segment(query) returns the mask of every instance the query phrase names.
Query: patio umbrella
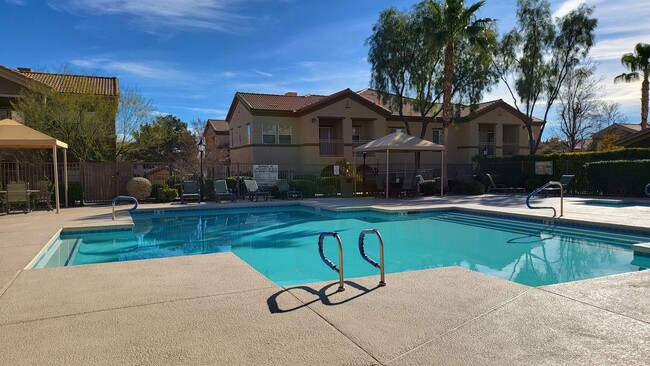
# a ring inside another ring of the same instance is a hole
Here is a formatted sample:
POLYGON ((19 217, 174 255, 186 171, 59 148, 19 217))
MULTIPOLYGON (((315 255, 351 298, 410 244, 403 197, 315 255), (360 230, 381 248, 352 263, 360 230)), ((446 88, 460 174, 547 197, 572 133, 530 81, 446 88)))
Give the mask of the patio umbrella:
POLYGON ((380 138, 376 139, 353 149, 353 153, 374 152, 386 152, 386 198, 388 198, 389 176, 389 158, 390 152, 399 152, 397 153, 424 151, 437 151, 441 152, 441 198, 443 195, 443 179, 444 169, 442 166, 445 148, 445 145, 436 144, 430 141, 425 140, 400 132, 395 132, 380 138))
POLYGON ((9 119, 0 120, 0 148, 35 149, 52 149, 53 154, 56 213, 59 213, 60 208, 59 195, 59 182, 57 164, 57 148, 63 149, 64 165, 64 176, 65 200, 67 206, 67 188, 68 184, 67 169, 67 151, 68 145, 54 138, 24 125, 16 121, 9 119))

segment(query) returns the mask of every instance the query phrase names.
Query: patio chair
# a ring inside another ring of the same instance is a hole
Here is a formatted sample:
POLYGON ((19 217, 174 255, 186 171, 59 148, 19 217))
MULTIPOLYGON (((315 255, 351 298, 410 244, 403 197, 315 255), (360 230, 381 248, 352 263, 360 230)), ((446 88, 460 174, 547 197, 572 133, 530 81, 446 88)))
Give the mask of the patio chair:
POLYGON ((193 200, 200 201, 200 197, 198 183, 197 181, 183 181, 181 184, 181 192, 180 194, 181 204, 186 204, 186 200, 193 200))
POLYGON ((12 205, 23 206, 24 208, 24 212, 26 213, 30 211, 30 206, 28 190, 28 183, 7 183, 7 200, 8 212, 11 212, 12 205))
POLYGON ((295 190, 291 190, 289 185, 286 179, 280 179, 276 181, 277 187, 280 194, 280 195, 286 199, 293 198, 298 199, 303 199, 303 193, 300 191, 295 190))
POLYGON ((48 211, 54 210, 53 209, 51 202, 54 190, 54 186, 46 180, 36 182, 36 188, 39 192, 32 195, 33 201, 33 207, 38 209, 38 205, 44 203, 48 211))
MULTIPOLYGON (((564 194, 568 193, 569 191, 573 192, 573 183, 574 175, 562 175, 559 180, 560 185, 561 184, 564 194)), ((547 187, 541 192, 546 195, 559 195, 559 188, 554 186, 555 187, 547 187)))
POLYGON ((246 194, 250 201, 252 201, 254 197, 256 201, 260 198, 264 198, 264 200, 272 200, 272 197, 269 192, 264 190, 260 189, 256 181, 254 180, 243 180, 246 188, 246 194))
POLYGON ((228 189, 227 184, 225 180, 215 180, 214 185, 215 199, 218 204, 224 199, 228 199, 232 202, 236 202, 236 195, 228 189))
POLYGON ((489 183, 486 188, 486 193, 494 192, 494 193, 498 192, 507 193, 526 193, 526 188, 520 187, 509 187, 505 185, 501 184, 495 184, 493 179, 490 174, 486 173, 486 178, 488 179, 489 183))

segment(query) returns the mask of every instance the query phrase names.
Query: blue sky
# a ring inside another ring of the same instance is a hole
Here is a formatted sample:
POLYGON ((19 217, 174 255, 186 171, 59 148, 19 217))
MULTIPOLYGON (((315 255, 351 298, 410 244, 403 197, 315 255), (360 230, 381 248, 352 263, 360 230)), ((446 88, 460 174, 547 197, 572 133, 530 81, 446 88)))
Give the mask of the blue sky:
MULTIPOLYGON (((121 88, 137 88, 146 97, 152 100, 158 113, 175 115, 187 122, 195 119, 224 118, 236 91, 274 93, 296 91, 300 94, 329 94, 345 88, 359 90, 369 86, 369 65, 366 60, 367 48, 364 44, 380 11, 390 6, 402 9, 410 8, 416 1, 338 0, 74 0, 0 0, 0 12, 3 16, 3 49, 0 53, 0 64, 10 67, 31 67, 36 70, 59 71, 65 66, 74 73, 119 77, 121 88)), ((640 84, 614 85, 612 79, 624 70, 620 64, 621 54, 632 51, 637 42, 650 43, 650 1, 551 0, 554 15, 563 15, 583 2, 596 7, 595 15, 599 20, 597 43, 590 56, 599 62, 598 74, 603 78, 603 98, 624 104, 622 109, 631 122, 638 122, 640 113, 640 84)), ((499 32, 510 31, 514 26, 516 0, 488 0, 481 16, 498 19, 499 32)), ((502 98, 512 104, 512 100, 504 87, 498 87, 484 99, 502 98)))

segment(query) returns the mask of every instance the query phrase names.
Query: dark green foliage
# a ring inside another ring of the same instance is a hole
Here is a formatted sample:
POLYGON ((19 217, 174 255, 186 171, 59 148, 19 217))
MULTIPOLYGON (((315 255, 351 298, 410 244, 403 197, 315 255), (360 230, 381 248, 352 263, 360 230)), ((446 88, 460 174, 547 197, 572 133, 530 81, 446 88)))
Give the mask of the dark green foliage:
POLYGON ((252 176, 239 176, 239 191, 237 189, 237 181, 238 177, 236 176, 230 176, 225 179, 226 181, 227 186, 231 191, 232 192, 236 194, 239 192, 239 196, 243 196, 246 192, 246 188, 244 182, 244 180, 249 180, 253 179, 252 176))
POLYGON ((637 160, 631 161, 627 160, 607 161, 594 162, 586 164, 586 170, 587 180, 593 192, 607 195, 628 196, 644 196, 644 188, 650 181, 650 160, 637 160))
POLYGON ((532 177, 527 179, 526 179, 524 183, 524 187, 525 187, 527 192, 531 192, 537 188, 541 187, 546 181, 536 177, 532 177))
MULTIPOLYGON (((68 206, 75 206, 75 202, 78 201, 83 206, 83 190, 80 183, 76 182, 68 182, 68 206)), ((64 184, 60 184, 59 189, 59 194, 61 206, 65 204, 65 189, 63 185, 64 184)))
POLYGON ((301 191, 304 197, 314 197, 316 190, 316 185, 313 181, 309 180, 305 180, 293 179, 289 184, 291 189, 294 190, 301 191))
POLYGON ((155 191, 155 195, 156 199, 160 202, 171 202, 175 200, 179 197, 178 190, 173 188, 170 188, 166 185, 159 185, 155 191))
POLYGON ((294 176, 293 180, 306 180, 314 183, 317 181, 318 177, 314 175, 308 174, 298 174, 294 176))
POLYGON ((426 180, 419 185, 420 189, 420 193, 425 196, 430 196, 435 195, 440 193, 440 182, 439 178, 435 178, 437 179, 430 180, 426 180))
POLYGON ((630 160, 650 159, 650 149, 635 148, 612 151, 534 155, 518 156, 479 160, 481 173, 490 173, 497 183, 501 183, 507 186, 530 188, 524 183, 530 178, 539 178, 542 184, 550 180, 558 180, 564 174, 575 175, 574 182, 574 188, 577 193, 598 193, 590 188, 586 173, 585 164, 599 161, 630 160), (535 176, 535 161, 553 161, 553 174, 549 176, 535 176))
POLYGON ((155 162, 164 161, 162 162, 174 161, 181 159, 188 161, 196 160, 198 152, 195 139, 191 134, 186 123, 171 115, 165 116, 158 116, 153 122, 141 125, 139 130, 133 133, 134 141, 126 157, 127 160, 155 162))
POLYGON ((458 182, 454 187, 454 191, 456 194, 479 195, 485 194, 485 185, 477 180, 471 180, 469 181, 464 181, 458 182))
POLYGON ((205 198, 210 201, 215 200, 214 185, 214 180, 208 179, 204 181, 204 185, 205 189, 204 196, 205 198))

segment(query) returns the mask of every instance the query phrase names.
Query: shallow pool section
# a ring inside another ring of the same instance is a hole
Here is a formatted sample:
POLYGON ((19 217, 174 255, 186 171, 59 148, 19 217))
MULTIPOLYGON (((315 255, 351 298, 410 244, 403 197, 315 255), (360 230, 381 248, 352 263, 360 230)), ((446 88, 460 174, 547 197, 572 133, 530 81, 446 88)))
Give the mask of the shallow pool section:
MULTIPOLYGON (((372 228, 380 230, 385 243, 386 273, 399 272, 447 266, 459 266, 526 285, 537 286, 578 280, 645 269, 633 263, 632 243, 650 242, 650 236, 641 232, 610 231, 584 227, 552 225, 539 220, 524 220, 454 211, 440 211, 397 213, 385 213, 373 211, 335 212, 297 206, 238 209, 134 212, 132 216, 135 224, 132 230, 85 232, 63 232, 60 237, 35 263, 34 268, 64 266, 222 252, 232 252, 280 286, 338 279, 337 274, 323 263, 318 252, 318 235, 326 230, 338 232, 343 242, 345 278, 379 274, 377 270, 361 258, 358 248, 358 236, 362 230, 372 228)), ((336 241, 330 238, 325 241, 325 254, 335 262, 339 262, 336 241)), ((378 259, 378 240, 372 236, 366 236, 366 252, 373 258, 378 259)))

